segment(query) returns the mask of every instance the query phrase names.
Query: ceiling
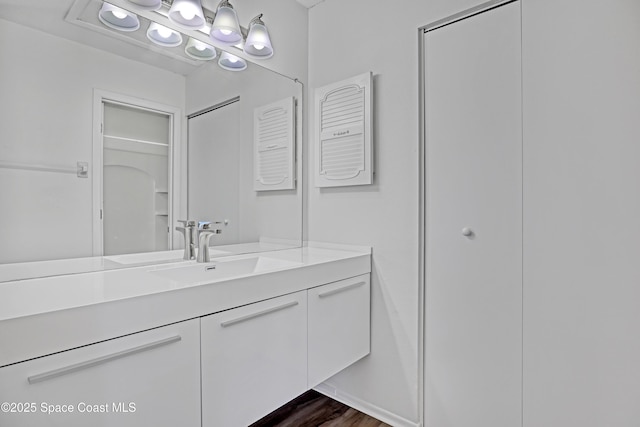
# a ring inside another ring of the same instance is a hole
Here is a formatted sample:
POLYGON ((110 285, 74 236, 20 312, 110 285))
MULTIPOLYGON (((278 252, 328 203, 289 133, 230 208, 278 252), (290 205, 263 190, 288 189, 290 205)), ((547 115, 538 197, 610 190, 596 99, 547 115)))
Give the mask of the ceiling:
POLYGON ((312 8, 313 7, 319 3, 323 2, 325 0, 295 0, 299 3, 308 8, 312 8))

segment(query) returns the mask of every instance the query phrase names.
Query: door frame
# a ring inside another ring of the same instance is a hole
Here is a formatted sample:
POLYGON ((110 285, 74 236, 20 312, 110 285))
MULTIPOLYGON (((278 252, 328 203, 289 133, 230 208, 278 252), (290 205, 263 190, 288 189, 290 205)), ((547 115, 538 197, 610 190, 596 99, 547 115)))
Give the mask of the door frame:
POLYGON ((93 166, 92 181, 92 238, 93 256, 103 256, 103 243, 103 126, 104 110, 103 106, 105 102, 168 115, 170 122, 168 160, 168 223, 169 227, 168 236, 168 247, 173 250, 173 233, 171 229, 174 216, 182 211, 182 201, 175 192, 181 189, 182 159, 182 128, 183 114, 181 108, 114 92, 94 88, 93 99, 93 129, 92 162, 93 166))

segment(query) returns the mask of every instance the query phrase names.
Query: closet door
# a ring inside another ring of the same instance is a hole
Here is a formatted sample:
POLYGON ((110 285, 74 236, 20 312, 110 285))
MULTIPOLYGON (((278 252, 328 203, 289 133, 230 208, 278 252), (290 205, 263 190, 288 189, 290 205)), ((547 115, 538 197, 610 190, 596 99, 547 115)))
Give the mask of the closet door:
POLYGON ((573 0, 537 0, 523 3, 524 109, 524 188, 525 290, 524 313, 524 427, 640 427, 640 115, 640 0, 608 0, 604 2, 573 0))
POLYGON ((522 325, 522 162, 520 2, 513 2, 425 32, 424 37, 425 58, 426 202, 426 274, 425 425, 431 427, 512 427, 521 425, 522 325))

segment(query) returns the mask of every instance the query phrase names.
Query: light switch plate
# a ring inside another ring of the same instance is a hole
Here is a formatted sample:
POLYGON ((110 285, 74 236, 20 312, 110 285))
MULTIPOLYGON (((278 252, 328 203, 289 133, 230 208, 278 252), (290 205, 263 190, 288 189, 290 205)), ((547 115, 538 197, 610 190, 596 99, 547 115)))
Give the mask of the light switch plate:
POLYGON ((88 162, 77 162, 77 177, 82 178, 88 178, 88 162))

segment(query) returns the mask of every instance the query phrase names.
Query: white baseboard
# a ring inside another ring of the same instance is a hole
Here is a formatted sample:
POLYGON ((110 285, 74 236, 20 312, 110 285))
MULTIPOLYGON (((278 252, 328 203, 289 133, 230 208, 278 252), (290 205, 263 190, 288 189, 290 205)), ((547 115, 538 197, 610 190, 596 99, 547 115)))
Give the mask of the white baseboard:
POLYGON ((317 391, 333 399, 349 406, 357 410, 373 417, 383 422, 395 427, 421 427, 421 424, 410 421, 377 406, 344 392, 339 390, 327 382, 324 382, 313 388, 317 391))

